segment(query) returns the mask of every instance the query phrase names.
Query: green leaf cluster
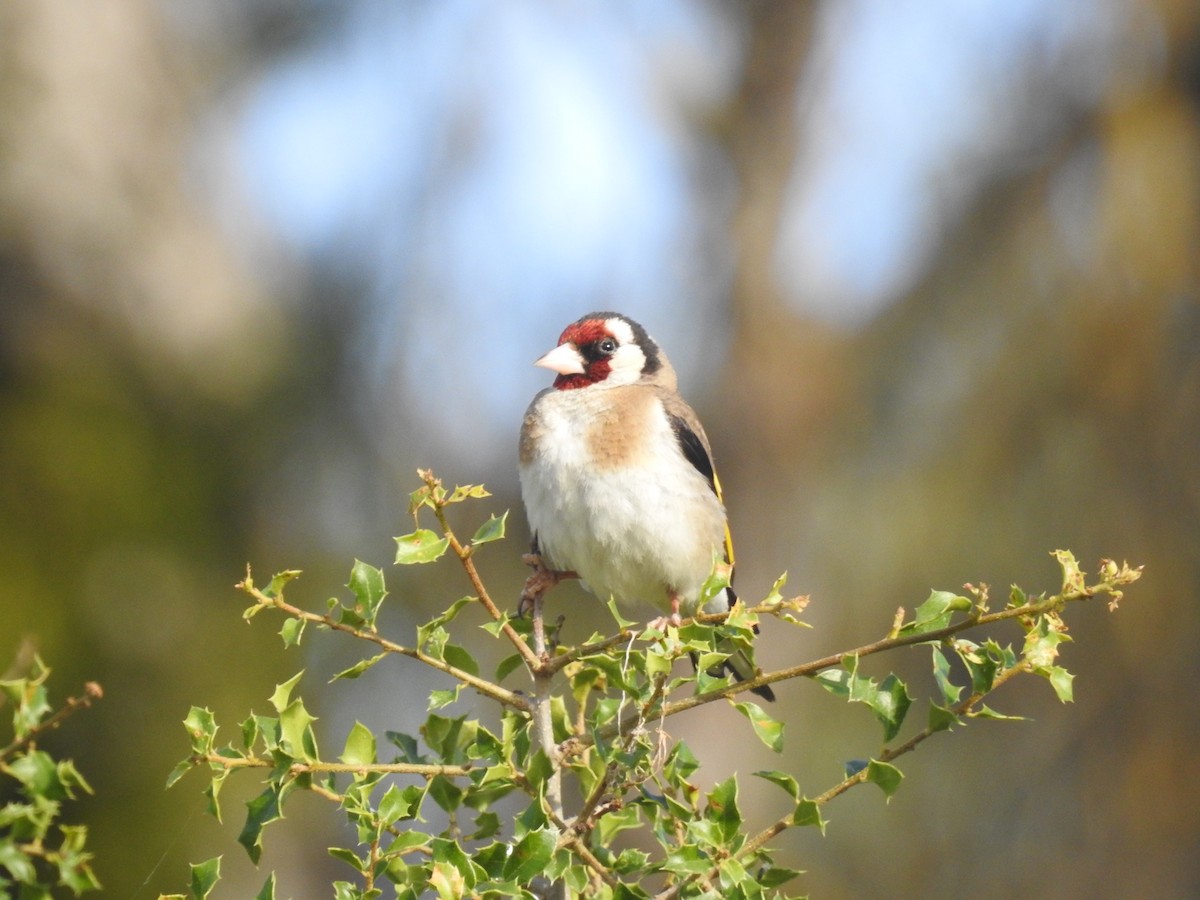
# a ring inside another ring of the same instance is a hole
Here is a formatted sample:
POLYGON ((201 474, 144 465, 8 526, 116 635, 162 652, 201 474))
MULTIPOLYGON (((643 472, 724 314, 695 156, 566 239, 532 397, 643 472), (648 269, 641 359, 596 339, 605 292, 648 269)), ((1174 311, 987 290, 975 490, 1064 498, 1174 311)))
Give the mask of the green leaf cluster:
MULTIPOLYGON (((334 759, 320 751, 315 718, 300 693, 302 673, 275 687, 268 715, 249 714, 232 744, 220 744, 213 713, 195 706, 184 721, 192 752, 170 775, 169 785, 194 768, 208 771, 207 806, 219 819, 221 786, 235 772, 256 769, 264 786, 248 804, 239 842, 254 861, 260 860, 265 832, 298 790, 330 800, 353 829, 354 841, 327 851, 347 866, 347 877, 333 886, 337 898, 375 898, 390 884, 398 898, 541 897, 552 884, 586 897, 779 897, 802 872, 777 861, 773 840, 790 827, 824 827, 823 806, 857 784, 873 783, 890 799, 905 777, 893 762, 935 734, 972 718, 1005 718, 983 702, 1009 679, 1028 672, 1046 678, 1062 700, 1071 699, 1071 677, 1058 658, 1067 634, 1061 611, 1067 602, 1107 593, 1114 604, 1140 571, 1103 560, 1100 581, 1091 585, 1068 552, 1055 554, 1065 574, 1061 594, 1031 599, 1015 587, 1004 610, 990 611, 986 587, 967 587, 968 596, 936 590, 908 618, 902 609, 884 639, 757 678, 748 685, 809 678, 846 703, 865 705, 883 728, 880 749, 844 763, 841 778, 819 794, 807 793, 794 774, 777 769, 753 774, 777 787, 775 807, 746 813, 736 775, 725 773, 706 791, 697 754, 667 731, 672 718, 709 702, 729 703, 746 721, 747 730, 777 753, 784 749, 785 724, 723 671, 732 653, 754 666, 754 637, 760 618, 797 626, 808 598, 783 598, 781 577, 762 604, 639 630, 612 608, 616 631, 566 646, 554 625, 515 618, 492 601, 474 560, 480 548, 504 538, 506 516, 489 513, 461 541, 450 524, 449 508, 489 496, 478 484, 447 489, 429 471, 421 471, 422 485, 409 496, 415 530, 396 539, 396 565, 416 565, 456 558, 473 590, 404 637, 380 633, 379 613, 388 595, 383 570, 356 559, 348 578, 349 599, 331 599, 320 613, 292 604, 283 593, 299 572, 283 572, 259 590, 248 573, 240 588, 254 599, 246 617, 271 609, 285 616, 281 636, 287 649, 301 644, 307 628, 364 642, 369 652, 330 680, 351 680, 390 656, 402 656, 442 673, 447 685, 432 692, 418 733, 374 732, 355 722, 334 759), (867 657, 920 645, 931 649, 933 675, 925 725, 904 729, 919 692, 895 676, 867 673, 867 657), (463 629, 479 627, 510 651, 486 674, 462 639, 463 629), (970 640, 964 633, 1004 622, 1020 626, 1023 641, 1004 643, 986 634, 970 640), (489 727, 475 711, 463 711, 464 689, 497 705, 489 727)), ((192 867, 191 896, 207 897, 220 877, 220 857, 192 867)), ((716 592, 728 584, 729 570, 716 565, 705 591, 716 592)), ((275 897, 272 874, 257 896, 275 897)))
POLYGON ((49 702, 46 684, 50 671, 36 655, 25 677, 0 681, 0 696, 11 709, 10 729, 0 729, 0 794, 10 798, 0 810, 0 897, 49 898, 61 887, 77 895, 101 888, 91 868, 92 854, 86 849, 87 827, 61 823, 63 804, 93 790, 70 760, 59 760, 37 746, 38 736, 59 723, 68 714, 101 696, 98 686, 89 684, 83 697, 71 699, 57 711, 49 702))

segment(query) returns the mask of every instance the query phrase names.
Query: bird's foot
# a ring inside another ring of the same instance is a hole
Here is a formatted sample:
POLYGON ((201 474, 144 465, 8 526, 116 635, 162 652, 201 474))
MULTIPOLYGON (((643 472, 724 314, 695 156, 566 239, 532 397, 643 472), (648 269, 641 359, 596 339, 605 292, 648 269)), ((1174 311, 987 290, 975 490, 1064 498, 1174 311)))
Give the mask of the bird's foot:
POLYGON ((661 616, 649 621, 647 625, 648 628, 660 631, 665 631, 668 626, 673 626, 677 628, 681 625, 682 619, 678 611, 668 616, 661 616))
POLYGON ((522 562, 535 570, 528 577, 522 590, 517 612, 519 617, 524 617, 542 597, 546 593, 561 581, 579 577, 576 572, 568 570, 560 571, 549 569, 545 564, 540 555, 531 553, 522 556, 522 562))
POLYGON ((670 615, 666 616, 662 616, 650 621, 647 627, 661 631, 665 631, 668 626, 673 626, 677 628, 681 625, 682 619, 680 611, 681 598, 673 592, 670 597, 671 609, 670 615))

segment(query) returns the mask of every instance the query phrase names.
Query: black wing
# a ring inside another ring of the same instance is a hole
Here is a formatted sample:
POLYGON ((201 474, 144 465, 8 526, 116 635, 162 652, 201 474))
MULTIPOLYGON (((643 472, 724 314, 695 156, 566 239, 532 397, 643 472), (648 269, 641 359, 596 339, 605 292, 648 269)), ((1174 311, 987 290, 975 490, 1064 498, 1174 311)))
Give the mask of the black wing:
MULTIPOLYGON (((705 477, 719 500, 723 500, 711 457, 699 435, 680 417, 669 415, 669 420, 684 457, 705 477)), ((737 654, 710 674, 717 675, 722 668, 731 672, 737 680, 746 680, 755 676, 747 659, 744 664, 745 671, 740 671, 737 658, 741 654, 737 654)), ((734 566, 734 557, 730 530, 726 522, 725 533, 726 562, 734 566)), ((751 691, 769 701, 775 701, 775 696, 770 686, 761 686, 751 691)), ((733 587, 731 574, 731 583, 727 588, 729 606, 733 605, 738 599, 733 587)), ((753 629, 756 635, 760 630, 756 624, 753 629)), ((698 660, 693 653, 692 659, 694 666, 698 660)))
MULTIPOLYGON (((723 498, 720 483, 715 473, 713 462, 705 443, 701 438, 687 423, 682 417, 669 415, 670 423, 684 457, 705 477, 718 499, 723 503, 723 498)), ((735 563, 731 536, 728 524, 726 522, 724 545, 726 560, 731 566, 735 563)), ((731 605, 736 598, 731 584, 729 589, 731 605)))
POLYGON ((676 416, 669 416, 670 423, 680 448, 688 462, 704 476, 715 493, 719 494, 715 476, 713 463, 708 451, 699 435, 687 424, 683 418, 676 416))

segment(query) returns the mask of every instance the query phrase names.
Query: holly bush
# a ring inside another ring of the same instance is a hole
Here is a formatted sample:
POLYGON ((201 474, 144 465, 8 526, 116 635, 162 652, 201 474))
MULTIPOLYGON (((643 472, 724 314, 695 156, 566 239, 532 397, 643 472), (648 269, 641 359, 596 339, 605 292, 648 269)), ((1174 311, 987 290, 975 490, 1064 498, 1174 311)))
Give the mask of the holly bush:
MULTIPOLYGON (((288 594, 298 571, 283 571, 260 586, 249 573, 238 586, 252 601, 243 615, 282 614, 280 636, 288 649, 315 637, 360 641, 363 658, 334 677, 352 680, 391 655, 405 656, 444 674, 448 687, 431 692, 420 733, 374 732, 356 722, 335 758, 322 751, 300 688, 302 673, 275 687, 268 714, 250 713, 237 727, 233 743, 218 742, 218 725, 209 709, 193 707, 184 722, 192 749, 169 777, 169 786, 194 769, 207 774, 207 810, 220 818, 220 789, 229 777, 260 777, 263 789, 249 803, 238 842, 257 863, 266 831, 298 791, 327 799, 354 828, 355 843, 328 852, 346 864, 346 878, 331 886, 337 900, 379 897, 389 883, 400 898, 588 896, 601 898, 784 897, 800 872, 779 862, 772 841, 788 828, 825 828, 824 807, 849 789, 869 782, 891 797, 904 777, 895 762, 934 735, 976 718, 1007 719, 984 702, 1014 677, 1043 677, 1063 702, 1072 698, 1072 676, 1060 662, 1060 646, 1069 639, 1063 617, 1069 605, 1104 594, 1113 610, 1141 570, 1105 559, 1091 582, 1068 551, 1054 552, 1063 577, 1056 593, 1030 596, 1016 586, 997 604, 983 585, 934 592, 911 612, 901 609, 879 640, 738 682, 716 673, 731 649, 753 656, 754 626, 766 616, 792 627, 804 626, 805 597, 785 597, 783 577, 760 603, 656 628, 629 623, 610 603, 615 629, 571 647, 543 617, 539 595, 524 619, 493 600, 475 563, 479 548, 504 537, 506 516, 489 513, 465 542, 449 525, 447 508, 488 498, 483 486, 448 487, 426 470, 409 503, 415 530, 397 539, 396 565, 412 566, 449 558, 461 566, 472 591, 406 636, 387 635, 379 627, 380 610, 388 598, 383 570, 357 560, 350 569, 348 595, 315 612, 292 602, 288 594), (739 781, 732 773, 705 792, 693 778, 700 764, 691 748, 668 734, 671 720, 707 703, 729 702, 746 718, 746 728, 776 752, 783 747, 784 724, 748 696, 751 688, 802 677, 818 684, 838 698, 865 706, 882 726, 882 749, 875 757, 846 763, 843 777, 816 796, 803 793, 795 776, 779 769, 752 773, 779 788, 780 814, 752 830, 739 806, 739 781), (920 699, 894 674, 880 680, 862 672, 862 659, 913 645, 928 647, 936 691, 920 699), (510 651, 487 673, 461 642, 467 611, 481 606, 487 632, 510 651), (457 712, 465 689, 496 709, 492 728, 471 712, 457 712), (1000 622, 1015 625, 1019 639, 1007 644, 990 634, 1000 622), (496 812, 501 799, 519 811, 513 816, 496 812)), ((191 896, 207 897, 220 877, 220 857, 192 866, 191 896)), ((728 574, 716 568, 705 590, 720 591, 728 574)), ((270 874, 257 897, 275 898, 275 875, 270 874)))
POLYGON ((18 659, 13 668, 23 675, 0 680, 0 707, 12 705, 11 730, 0 730, 0 797, 6 798, 0 810, 0 897, 33 900, 52 897, 54 888, 64 887, 76 895, 101 887, 89 865, 93 855, 85 849, 87 830, 83 825, 62 824, 63 803, 93 791, 71 760, 59 760, 39 746, 40 739, 75 711, 88 707, 103 694, 98 684, 88 683, 81 694, 56 707, 50 703, 46 684, 51 671, 33 654, 25 663, 18 659))

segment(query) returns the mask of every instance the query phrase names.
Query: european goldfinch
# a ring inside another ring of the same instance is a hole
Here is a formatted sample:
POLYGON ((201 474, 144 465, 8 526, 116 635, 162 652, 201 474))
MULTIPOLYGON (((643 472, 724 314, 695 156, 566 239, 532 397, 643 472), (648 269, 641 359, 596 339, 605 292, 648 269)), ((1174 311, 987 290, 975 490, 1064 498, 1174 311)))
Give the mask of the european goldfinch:
MULTIPOLYGON (((576 576, 591 593, 627 606, 643 602, 669 614, 672 623, 695 613, 702 587, 719 555, 732 567, 732 548, 709 442, 695 413, 678 392, 676 374, 659 346, 636 321, 615 312, 591 312, 565 328, 556 346, 534 363, 557 374, 552 387, 539 392, 527 410, 520 435, 519 464, 522 495, 533 537, 533 551, 548 582, 576 576)), ((754 677, 755 671, 743 654, 734 652, 726 664, 740 681, 754 677)), ((704 606, 706 612, 726 612, 736 597, 730 587, 704 606)), ((775 699, 769 686, 754 691, 768 700, 775 699)))

